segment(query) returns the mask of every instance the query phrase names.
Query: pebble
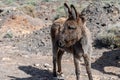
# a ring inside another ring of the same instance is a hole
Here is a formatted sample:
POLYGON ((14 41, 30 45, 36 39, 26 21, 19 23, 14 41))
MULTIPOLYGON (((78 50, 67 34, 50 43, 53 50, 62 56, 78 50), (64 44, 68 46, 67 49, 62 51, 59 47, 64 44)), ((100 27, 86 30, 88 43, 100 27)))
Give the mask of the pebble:
POLYGON ((51 68, 52 66, 50 64, 46 63, 43 65, 45 68, 51 68))
POLYGON ((29 57, 28 55, 22 55, 22 57, 26 58, 30 58, 29 57))
POLYGON ((39 67, 41 65, 39 64, 34 64, 35 67, 39 67))
POLYGON ((4 57, 3 56, 2 61, 9 61, 12 60, 8 57, 4 57))
POLYGON ((44 69, 52 71, 50 70, 52 70, 52 66, 50 64, 46 63, 43 65, 44 69))

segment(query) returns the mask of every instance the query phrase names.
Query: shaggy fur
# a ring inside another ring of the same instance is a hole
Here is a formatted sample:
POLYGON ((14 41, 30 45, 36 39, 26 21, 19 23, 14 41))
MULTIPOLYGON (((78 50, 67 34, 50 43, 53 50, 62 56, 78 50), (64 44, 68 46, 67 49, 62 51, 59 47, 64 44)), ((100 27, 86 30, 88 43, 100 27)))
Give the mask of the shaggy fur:
POLYGON ((61 63, 62 56, 65 51, 73 54, 75 69, 76 76, 76 80, 80 80, 80 76, 79 61, 81 57, 83 57, 85 64, 87 73, 88 73, 89 80, 93 80, 91 70, 91 66, 90 57, 92 50, 92 43, 91 34, 89 30, 86 26, 86 22, 83 16, 80 15, 76 10, 74 6, 75 5, 71 5, 70 9, 69 6, 65 3, 64 5, 65 11, 67 15, 67 18, 60 18, 54 21, 51 28, 51 32, 53 51, 53 73, 54 77, 56 77, 58 71, 58 74, 62 74, 61 63), (56 64, 58 66, 58 70, 56 73, 56 64))

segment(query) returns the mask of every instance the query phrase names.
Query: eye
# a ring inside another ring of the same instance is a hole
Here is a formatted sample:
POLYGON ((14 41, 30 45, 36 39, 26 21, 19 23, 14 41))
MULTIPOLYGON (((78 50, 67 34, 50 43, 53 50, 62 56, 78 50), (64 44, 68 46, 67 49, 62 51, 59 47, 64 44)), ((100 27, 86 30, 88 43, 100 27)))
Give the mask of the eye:
POLYGON ((74 26, 68 26, 68 29, 76 29, 76 27, 74 26))

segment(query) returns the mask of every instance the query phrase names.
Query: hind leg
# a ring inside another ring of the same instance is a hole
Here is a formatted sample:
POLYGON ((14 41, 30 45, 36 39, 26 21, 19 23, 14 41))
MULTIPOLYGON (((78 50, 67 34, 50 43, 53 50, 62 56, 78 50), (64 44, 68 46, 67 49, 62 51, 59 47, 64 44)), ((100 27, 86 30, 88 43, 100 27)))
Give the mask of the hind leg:
POLYGON ((83 54, 83 56, 85 64, 86 69, 89 79, 89 80, 93 80, 92 74, 91 71, 91 67, 90 56, 89 58, 88 54, 83 54))

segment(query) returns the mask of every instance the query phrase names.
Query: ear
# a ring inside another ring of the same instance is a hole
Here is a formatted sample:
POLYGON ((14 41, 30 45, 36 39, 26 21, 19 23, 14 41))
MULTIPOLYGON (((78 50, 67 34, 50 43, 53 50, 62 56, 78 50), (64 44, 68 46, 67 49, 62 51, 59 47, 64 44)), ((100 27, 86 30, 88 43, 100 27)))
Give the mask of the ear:
POLYGON ((64 4, 64 9, 67 17, 69 17, 71 13, 69 6, 65 3, 64 4))
POLYGON ((85 16, 80 14, 79 16, 82 22, 85 23, 86 23, 86 21, 85 16))
POLYGON ((74 6, 75 5, 71 5, 71 9, 72 17, 75 19, 77 19, 77 15, 78 15, 76 10, 74 6))

